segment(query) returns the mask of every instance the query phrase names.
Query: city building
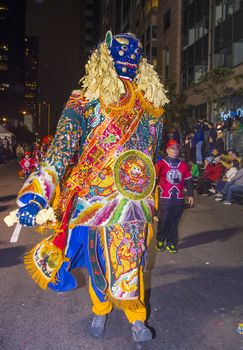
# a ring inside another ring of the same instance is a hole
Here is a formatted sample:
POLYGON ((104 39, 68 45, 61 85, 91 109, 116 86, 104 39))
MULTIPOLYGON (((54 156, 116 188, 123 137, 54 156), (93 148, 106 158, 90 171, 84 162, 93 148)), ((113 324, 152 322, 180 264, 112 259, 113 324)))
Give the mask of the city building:
POLYGON ((101 24, 100 26, 101 17, 102 1, 96 0, 83 0, 81 9, 80 14, 80 52, 81 58, 80 56, 81 66, 81 76, 83 76, 85 72, 85 65, 89 56, 94 48, 99 42, 101 37, 100 32, 101 24))
POLYGON ((24 90, 25 68, 25 53, 24 49, 25 29, 25 0, 16 0, 6 1, 0 0, 0 119, 7 118, 7 124, 18 124, 21 119, 21 114, 24 107, 24 90))
POLYGON ((39 99, 38 67, 38 37, 26 37, 25 40, 25 111, 27 115, 32 116, 34 128, 37 130, 39 127, 38 122, 39 124, 38 116, 39 118, 39 109, 38 105, 39 99))
POLYGON ((158 0, 138 0, 134 1, 130 0, 113 1, 109 0, 103 0, 101 7, 101 16, 102 20, 100 23, 101 27, 100 32, 102 37, 104 37, 107 31, 111 30, 113 34, 117 34, 127 32, 131 32, 137 35, 141 40, 143 44, 145 56, 148 58, 149 62, 156 66, 157 64, 157 18, 158 0))
MULTIPOLYGON (((157 20, 158 26, 158 69, 164 82, 171 80, 177 82, 177 91, 185 93, 187 97, 186 105, 190 106, 188 116, 194 120, 200 117, 206 117, 213 120, 219 117, 221 111, 216 109, 213 103, 209 102, 209 98, 205 94, 197 93, 195 87, 199 86, 203 87, 200 81, 203 76, 217 67, 230 67, 234 69, 236 75, 243 74, 243 28, 241 24, 243 17, 243 1, 239 0, 165 0, 159 2, 158 16, 157 20)), ((232 96, 230 98, 230 108, 239 109, 243 104, 243 95, 232 96)), ((229 80, 228 85, 232 84, 234 80, 229 80)), ((229 96, 224 97, 229 99, 229 96)))

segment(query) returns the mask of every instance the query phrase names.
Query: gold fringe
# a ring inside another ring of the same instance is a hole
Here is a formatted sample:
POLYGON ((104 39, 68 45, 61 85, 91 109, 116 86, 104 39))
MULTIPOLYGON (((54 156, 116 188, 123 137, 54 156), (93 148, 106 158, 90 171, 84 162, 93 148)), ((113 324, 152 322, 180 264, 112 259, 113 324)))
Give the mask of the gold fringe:
POLYGON ((52 275, 49 279, 44 276, 40 269, 36 265, 33 257, 37 249, 37 247, 41 245, 44 241, 48 244, 49 244, 47 240, 44 240, 39 243, 33 248, 28 252, 25 254, 24 259, 25 268, 32 279, 38 284, 40 288, 44 290, 47 289, 49 283, 54 283, 54 285, 57 281, 56 273, 57 273, 61 266, 64 261, 69 261, 69 259, 64 257, 59 255, 62 255, 63 255, 63 252, 58 248, 53 245, 52 245, 51 249, 56 250, 54 251, 58 252, 59 256, 59 261, 56 268, 52 273, 52 275))
POLYGON ((54 223, 50 221, 42 225, 40 225, 34 228, 35 232, 40 233, 38 234, 43 234, 56 235, 55 232, 56 231, 57 231, 60 226, 60 223, 58 221, 54 223))
POLYGON ((147 239, 147 246, 149 246, 152 240, 153 236, 154 233, 152 224, 148 224, 148 228, 147 239))
POLYGON ((131 311, 138 310, 140 307, 141 309, 141 302, 139 299, 129 300, 124 300, 116 299, 112 296, 110 291, 108 291, 106 297, 106 301, 107 299, 111 303, 113 307, 122 310, 133 310, 131 311))
POLYGON ((48 229, 47 225, 42 225, 38 226, 34 228, 35 232, 39 233, 40 234, 46 234, 48 233, 48 229))
POLYGON ((156 186, 154 194, 154 201, 155 209, 158 210, 159 198, 159 188, 160 187, 156 186))

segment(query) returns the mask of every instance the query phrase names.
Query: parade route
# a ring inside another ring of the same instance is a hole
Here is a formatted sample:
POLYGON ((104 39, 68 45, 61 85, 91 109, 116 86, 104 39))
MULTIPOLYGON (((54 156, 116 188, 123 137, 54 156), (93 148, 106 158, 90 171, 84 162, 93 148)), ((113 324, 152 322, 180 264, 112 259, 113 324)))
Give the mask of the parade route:
POLYGON ((155 338, 148 344, 136 344, 132 342, 130 327, 123 313, 116 310, 109 316, 104 340, 98 341, 89 338, 88 331, 92 319, 91 308, 87 287, 87 273, 77 268, 74 272, 79 281, 79 285, 77 289, 68 293, 56 293, 50 290, 42 291, 28 275, 23 264, 23 257, 42 237, 32 229, 23 228, 18 242, 14 244, 8 243, 14 228, 8 228, 2 220, 12 210, 16 209, 16 196, 23 182, 18 176, 18 166, 16 160, 0 166, 0 294, 1 298, 0 327, 0 350, 83 350, 87 349, 112 350, 148 349, 159 350, 243 350, 243 208, 238 204, 226 206, 214 201, 214 197, 195 197, 195 207, 185 210, 180 227, 180 241, 177 255, 167 252, 157 253, 152 242, 145 272, 147 298, 150 308, 149 326, 154 330, 155 338))

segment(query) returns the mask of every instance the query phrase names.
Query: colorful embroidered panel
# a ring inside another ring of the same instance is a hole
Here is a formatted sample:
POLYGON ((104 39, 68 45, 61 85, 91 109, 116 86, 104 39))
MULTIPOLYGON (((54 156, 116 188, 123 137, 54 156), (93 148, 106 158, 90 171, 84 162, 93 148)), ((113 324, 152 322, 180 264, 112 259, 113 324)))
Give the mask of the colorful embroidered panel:
POLYGON ((48 238, 43 240, 39 243, 29 252, 25 255, 24 262, 26 266, 27 271, 38 284, 41 288, 46 289, 49 282, 55 283, 56 279, 56 274, 59 269, 64 261, 68 261, 68 259, 64 258, 62 250, 54 246, 51 240, 52 236, 48 238))
POLYGON ((105 233, 105 245, 107 261, 107 275, 109 287, 109 292, 113 298, 123 300, 139 299, 139 269, 141 258, 145 250, 145 233, 146 224, 139 222, 134 222, 129 224, 109 226, 104 229, 105 233))

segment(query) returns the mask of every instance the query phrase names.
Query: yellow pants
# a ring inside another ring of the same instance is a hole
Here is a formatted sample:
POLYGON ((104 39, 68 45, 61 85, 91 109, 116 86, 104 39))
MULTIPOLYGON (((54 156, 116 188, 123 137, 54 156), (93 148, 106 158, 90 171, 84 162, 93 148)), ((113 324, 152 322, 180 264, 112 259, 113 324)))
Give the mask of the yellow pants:
MULTIPOLYGON (((140 306, 134 310, 129 309, 125 309, 123 310, 129 322, 132 323, 138 320, 144 322, 146 318, 146 308, 144 302, 144 288, 143 273, 141 269, 139 274, 140 278, 140 296, 139 303, 140 301, 140 306)), ((112 304, 109 300, 102 302, 99 300, 91 284, 90 278, 89 280, 89 292, 91 300, 93 305, 92 310, 93 313, 97 315, 105 315, 111 312, 112 310, 112 304)))

